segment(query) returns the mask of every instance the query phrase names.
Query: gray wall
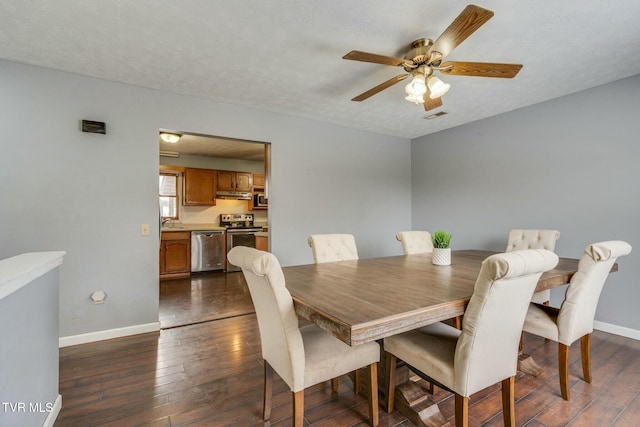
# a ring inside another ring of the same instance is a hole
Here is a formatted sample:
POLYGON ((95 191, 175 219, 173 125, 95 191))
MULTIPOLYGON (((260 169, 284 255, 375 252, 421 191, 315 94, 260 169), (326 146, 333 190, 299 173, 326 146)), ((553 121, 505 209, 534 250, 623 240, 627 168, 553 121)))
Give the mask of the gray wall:
POLYGON ((362 257, 401 253, 393 237, 398 229, 411 227, 410 141, 281 115, 59 72, 0 60, 0 127, 3 133, 0 163, 0 198, 2 202, 0 228, 0 258, 33 251, 64 250, 68 253, 60 272, 60 335, 65 336, 150 323, 158 321, 158 235, 140 237, 140 224, 149 223, 152 231, 158 229, 157 177, 158 171, 158 132, 160 128, 273 143, 270 208, 272 250, 284 265, 313 262, 306 235, 318 232, 350 232, 355 234, 362 257), (107 122, 107 135, 86 134, 78 131, 81 118, 107 122), (92 305, 88 295, 100 288, 109 295, 103 305, 92 305))
MULTIPOLYGON (((0 300, 0 402, 4 404, 0 408, 0 427, 37 427, 43 425, 58 396, 59 384, 58 321, 58 283, 59 272, 57 267, 0 300), (21 404, 25 407, 15 406, 21 404)), ((32 268, 43 268, 40 264, 32 268)))
MULTIPOLYGON (((454 233, 453 248, 504 249, 507 231, 515 227, 554 227, 562 232, 557 248, 559 255, 577 257, 588 243, 608 239, 625 239, 633 245, 638 241, 638 158, 638 107, 640 76, 422 138, 413 142, 308 120, 104 81, 0 60, 0 127, 3 131, 0 177, 1 218, 0 225, 0 259, 31 251, 60 250, 68 251, 60 272, 60 335, 65 336, 157 322, 158 316, 158 236, 140 237, 140 224, 147 223, 157 231, 158 129, 167 129, 273 143, 270 208, 272 249, 284 266, 313 262, 305 237, 312 233, 350 232, 356 235, 361 258, 402 252, 394 237, 397 230, 410 228, 449 229, 454 233), (84 134, 77 129, 80 119, 107 121, 107 135, 84 134), (98 288, 109 294, 104 305, 93 305, 88 296, 98 288)), ((633 307, 640 296, 636 282, 638 249, 620 263, 620 272, 613 274, 601 300, 598 320, 640 330, 640 318, 633 307)))
MULTIPOLYGON (((453 249, 474 248, 504 250, 510 228, 553 228, 562 232, 555 251, 561 256, 578 258, 587 244, 605 240, 623 239, 636 247, 630 256, 619 260, 620 271, 611 275, 601 297, 596 320, 640 331, 637 303, 640 299, 640 229, 638 222, 640 215, 640 145, 637 140, 640 133, 640 75, 624 80, 417 139, 412 144, 412 216, 414 229, 446 229, 453 233, 453 249)), ((556 290, 551 297, 555 303, 563 297, 562 290, 556 290)))

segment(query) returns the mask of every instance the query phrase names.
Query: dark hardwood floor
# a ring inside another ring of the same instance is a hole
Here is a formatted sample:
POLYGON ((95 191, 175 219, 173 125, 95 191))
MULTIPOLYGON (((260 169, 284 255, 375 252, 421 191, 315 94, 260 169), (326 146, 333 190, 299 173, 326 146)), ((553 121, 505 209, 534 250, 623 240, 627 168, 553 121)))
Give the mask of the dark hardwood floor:
MULTIPOLYGON (((208 287, 219 285, 222 280, 229 286, 243 287, 242 275, 234 273, 228 277, 208 277, 211 282, 189 287, 189 295, 177 296, 177 288, 166 282, 163 293, 171 296, 161 306, 167 330, 69 347, 60 349, 60 392, 63 397, 63 407, 54 426, 261 426, 262 371, 259 334, 255 314, 246 314, 246 298, 226 297, 227 310, 218 310, 210 316, 204 314, 205 299, 211 298, 208 287), (172 310, 170 300, 183 307, 192 306, 194 313, 179 315, 180 309, 172 310), (179 318, 188 325, 178 327, 179 318)), ((518 426, 640 426, 640 341, 595 331, 592 342, 593 384, 582 382, 579 344, 572 347, 570 371, 571 401, 567 402, 560 397, 557 375, 556 344, 525 333, 523 349, 547 369, 538 377, 519 374, 516 383, 516 413, 518 426)), ((329 383, 316 385, 305 392, 305 416, 308 426, 366 426, 367 402, 365 397, 354 394, 351 380, 343 376, 338 394, 332 394, 329 383)), ((500 389, 492 387, 471 397, 469 426, 502 426, 500 389)), ((271 426, 288 426, 291 422, 291 397, 285 383, 276 376, 271 426)), ((389 414, 380 409, 380 426, 412 426, 410 422, 396 412, 389 414)), ((453 421, 454 403, 450 393, 441 391, 434 396, 446 417, 453 421)))
POLYGON ((160 280, 159 311, 159 320, 162 329, 182 326, 246 314, 255 313, 250 294, 241 272, 226 273, 222 272, 193 273, 191 278, 167 280, 160 280))

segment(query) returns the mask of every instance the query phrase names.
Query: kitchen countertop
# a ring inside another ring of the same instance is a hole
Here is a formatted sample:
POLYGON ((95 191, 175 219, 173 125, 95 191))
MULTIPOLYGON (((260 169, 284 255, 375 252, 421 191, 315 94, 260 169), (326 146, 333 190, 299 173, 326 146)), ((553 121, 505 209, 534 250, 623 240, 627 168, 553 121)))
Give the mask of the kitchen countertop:
POLYGON ((167 225, 162 227, 161 230, 162 232, 183 231, 200 231, 205 230, 210 231, 224 231, 226 228, 214 223, 170 223, 167 225))
POLYGON ((267 237, 267 238, 269 237, 269 233, 267 232, 256 232, 255 235, 257 237, 267 237))

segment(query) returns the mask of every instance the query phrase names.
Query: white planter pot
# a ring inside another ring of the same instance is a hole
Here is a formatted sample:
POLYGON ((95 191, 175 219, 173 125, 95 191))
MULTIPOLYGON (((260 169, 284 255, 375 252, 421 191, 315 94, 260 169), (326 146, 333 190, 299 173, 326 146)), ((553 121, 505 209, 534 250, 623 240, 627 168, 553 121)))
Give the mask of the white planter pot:
POLYGON ((434 248, 432 255, 432 263, 435 265, 451 265, 451 248, 434 248))

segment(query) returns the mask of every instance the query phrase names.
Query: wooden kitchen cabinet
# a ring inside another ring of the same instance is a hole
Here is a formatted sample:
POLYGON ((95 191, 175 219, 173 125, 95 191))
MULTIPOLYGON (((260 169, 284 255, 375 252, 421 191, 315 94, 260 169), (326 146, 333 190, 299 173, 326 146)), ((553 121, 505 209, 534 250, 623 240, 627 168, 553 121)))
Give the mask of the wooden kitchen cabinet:
POLYGON ((230 191, 251 192, 253 187, 253 174, 249 172, 223 171, 217 171, 217 189, 220 191, 230 191))
POLYGON ((263 251, 268 252, 269 250, 268 236, 264 235, 256 235, 256 249, 263 251))
POLYGON ((161 233, 160 257, 160 279, 173 278, 189 277, 191 268, 191 233, 188 231, 172 231, 161 233))
POLYGON ((254 173, 253 176, 253 186, 256 187, 260 188, 264 190, 266 180, 265 179, 265 174, 263 173, 254 173))
MULTIPOLYGON (((253 180, 252 195, 254 196, 257 194, 265 194, 266 175, 263 173, 253 173, 253 180)), ((267 210, 267 206, 254 206, 254 199, 252 198, 249 203, 249 211, 258 210, 267 210)))
POLYGON ((216 181, 217 177, 216 171, 212 170, 204 169, 186 168, 184 174, 184 205, 215 205, 215 198, 217 185, 216 181))

